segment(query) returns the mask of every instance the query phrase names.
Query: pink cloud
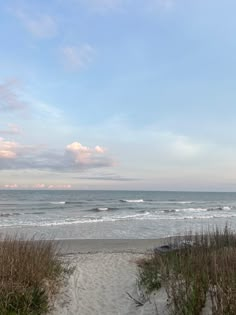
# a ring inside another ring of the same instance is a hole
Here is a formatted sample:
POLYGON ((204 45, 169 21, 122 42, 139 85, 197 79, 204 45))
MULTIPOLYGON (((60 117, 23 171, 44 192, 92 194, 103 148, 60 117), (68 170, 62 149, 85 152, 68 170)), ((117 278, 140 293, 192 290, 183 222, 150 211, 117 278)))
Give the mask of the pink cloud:
POLYGON ((95 149, 96 152, 99 153, 105 153, 105 149, 99 146, 96 146, 95 149))
POLYGON ((67 145, 66 150, 67 152, 71 153, 71 154, 74 159, 75 163, 77 163, 84 164, 84 165, 92 163, 96 157, 100 156, 98 155, 103 155, 105 151, 102 147, 98 146, 97 146, 94 148, 90 148, 82 145, 82 144, 78 142, 74 142, 71 144, 67 145))
POLYGON ((0 138, 0 160, 1 158, 8 159, 12 159, 16 157, 17 153, 16 153, 18 146, 19 145, 15 142, 11 141, 6 141, 2 138, 0 138))
POLYGON ((32 146, 22 145, 14 141, 7 141, 3 138, 0 137, 0 159, 16 159, 18 156, 23 155, 32 151, 33 147, 34 149, 36 148, 32 146))
POLYGON ((46 147, 25 145, 14 141, 8 141, 3 138, 0 138, 0 169, 33 169, 66 172, 77 171, 87 169, 109 167, 114 166, 113 160, 106 154, 106 150, 100 146, 96 146, 92 148, 85 146, 78 142, 74 142, 66 146, 65 150, 58 151, 53 149, 44 149, 46 147))
POLYGON ((64 184, 60 185, 56 184, 50 184, 52 185, 48 185, 47 188, 50 189, 68 189, 72 188, 72 185, 68 184, 64 184))
POLYGON ((34 188, 39 189, 45 188, 46 186, 47 185, 43 184, 38 183, 40 184, 36 184, 32 187, 34 188))
POLYGON ((7 124, 7 127, 9 128, 5 129, 1 129, 0 131, 0 135, 17 135, 21 133, 21 132, 20 128, 16 125, 14 124, 9 124, 11 123, 7 124))
POLYGON ((18 188, 18 185, 16 184, 6 184, 5 183, 4 188, 10 188, 11 189, 18 188))

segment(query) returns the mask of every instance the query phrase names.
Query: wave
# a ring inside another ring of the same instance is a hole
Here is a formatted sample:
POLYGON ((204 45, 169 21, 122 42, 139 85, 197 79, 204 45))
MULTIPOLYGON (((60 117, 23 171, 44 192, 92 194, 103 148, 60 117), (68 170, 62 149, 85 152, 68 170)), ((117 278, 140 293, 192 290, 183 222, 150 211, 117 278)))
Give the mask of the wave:
POLYGON ((35 212, 28 212, 23 214, 28 214, 39 215, 44 214, 46 213, 42 211, 39 211, 35 212))
POLYGON ((82 224, 89 223, 94 223, 111 222, 120 221, 133 218, 140 218, 146 215, 149 215, 149 212, 147 212, 143 214, 137 214, 125 216, 117 217, 108 217, 94 218, 90 218, 75 220, 68 220, 61 222, 43 223, 39 225, 41 226, 45 226, 64 225, 82 224))
POLYGON ((78 203, 78 205, 86 203, 83 201, 66 201, 65 204, 77 205, 78 203))
POLYGON ((232 209, 232 208, 228 206, 225 206, 223 207, 204 208, 192 208, 194 207, 179 209, 166 209, 161 212, 167 212, 165 213, 172 212, 182 212, 180 211, 187 212, 198 212, 215 211, 224 211, 222 210, 227 211, 232 209))
POLYGON ((130 220, 169 220, 177 221, 186 220, 204 220, 215 219, 226 218, 224 219, 236 217, 236 214, 227 214, 209 215, 205 215, 169 216, 159 216, 150 214, 148 211, 144 213, 138 213, 131 215, 122 216, 108 217, 97 217, 99 218, 93 217, 89 218, 89 217, 77 219, 67 219, 59 221, 49 222, 24 222, 26 223, 18 222, 13 223, 9 222, 2 222, 1 227, 12 227, 10 226, 19 227, 35 227, 60 226, 67 225, 86 224, 99 223, 108 222, 106 223, 112 222, 130 220))
POLYGON ((224 206, 222 207, 218 207, 208 208, 207 212, 208 211, 228 211, 232 209, 232 207, 228 206, 224 206))
POLYGON ((0 217, 4 217, 17 216, 21 215, 21 213, 0 213, 0 217))
POLYGON ((48 202, 51 204, 66 204, 66 201, 54 201, 52 202, 48 202))
POLYGON ((177 212, 176 209, 165 209, 167 210, 163 210, 160 212, 169 213, 173 213, 177 212))
POLYGON ((104 207, 99 207, 101 208, 96 208, 97 211, 107 211, 111 209, 104 207))
POLYGON ((179 201, 175 203, 179 204, 192 204, 195 202, 191 201, 179 201))
POLYGON ((225 206, 224 205, 223 210, 228 211, 226 210, 231 210, 231 207, 227 206, 225 206))
POLYGON ((169 213, 182 212, 180 211, 187 212, 204 212, 209 210, 206 208, 185 208, 181 209, 165 209, 160 212, 169 213))
POLYGON ((162 220, 171 220, 175 221, 188 220, 204 220, 226 218, 224 219, 231 218, 235 218, 236 216, 236 214, 217 214, 213 215, 199 215, 175 216, 156 216, 154 215, 148 216, 145 218, 137 218, 137 220, 162 220))
POLYGON ((112 208, 108 207, 95 207, 97 208, 93 208, 87 211, 99 212, 100 210, 101 212, 104 211, 111 211, 120 209, 118 208, 110 207, 112 208))
POLYGON ((145 201, 142 199, 127 200, 122 200, 124 199, 120 200, 120 202, 131 203, 141 203, 145 201))
POLYGON ((200 212, 204 211, 204 212, 208 210, 208 208, 186 208, 182 209, 176 209, 177 212, 181 211, 188 212, 188 211, 193 212, 200 212))
POLYGON ((151 203, 162 204, 194 204, 194 202, 192 201, 163 201, 153 200, 149 200, 147 201, 151 203))

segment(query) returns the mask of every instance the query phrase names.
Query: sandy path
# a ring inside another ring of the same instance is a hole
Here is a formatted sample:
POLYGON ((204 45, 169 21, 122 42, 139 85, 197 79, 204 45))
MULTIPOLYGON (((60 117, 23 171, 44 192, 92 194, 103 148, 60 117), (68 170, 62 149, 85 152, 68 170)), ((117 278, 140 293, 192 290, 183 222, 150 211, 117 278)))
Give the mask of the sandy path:
MULTIPOLYGON (((55 304, 55 310, 51 313, 54 315, 131 315, 152 315, 156 314, 156 309, 154 304, 147 301, 143 307, 137 307, 132 299, 125 293, 128 292, 135 298, 140 298, 136 284, 137 268, 135 261, 139 258, 143 257, 143 254, 131 253, 94 253, 92 254, 77 254, 69 257, 73 260, 75 267, 74 273, 70 276, 68 283, 59 296, 55 304)), ((159 314, 165 314, 163 307, 166 305, 166 297, 164 292, 160 292, 159 303, 159 314)))

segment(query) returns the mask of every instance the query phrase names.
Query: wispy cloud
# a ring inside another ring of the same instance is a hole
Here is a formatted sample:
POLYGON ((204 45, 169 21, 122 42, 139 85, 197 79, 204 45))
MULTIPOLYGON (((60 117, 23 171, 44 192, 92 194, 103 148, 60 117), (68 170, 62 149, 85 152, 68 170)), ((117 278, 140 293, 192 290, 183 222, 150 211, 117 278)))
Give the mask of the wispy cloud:
POLYGON ((33 109, 35 113, 35 114, 42 119, 48 118, 51 119, 55 120, 59 120, 63 119, 64 115, 62 110, 57 107, 50 104, 48 104, 44 102, 36 100, 31 100, 31 102, 33 105, 32 111, 33 109))
POLYGON ((84 68, 90 64, 93 59, 94 55, 94 50, 91 46, 87 44, 82 44, 84 45, 76 46, 66 46, 62 48, 61 53, 62 51, 63 62, 65 66, 68 70, 76 71, 80 70, 84 68))
POLYGON ((175 0, 138 0, 134 1, 120 0, 75 0, 72 2, 82 5, 90 10, 91 10, 98 13, 108 13, 112 11, 119 12, 130 11, 131 8, 137 10, 144 11, 148 10, 149 11, 161 10, 166 9, 170 9, 173 7, 175 0))
POLYGON ((130 181, 137 181, 141 180, 140 178, 130 177, 123 176, 115 174, 103 174, 99 175, 89 176, 84 176, 74 177, 75 179, 86 180, 104 181, 125 181, 123 182, 130 181))
POLYGON ((96 11, 100 11, 101 12, 113 10, 119 8, 123 5, 124 0, 76 0, 83 4, 90 7, 92 9, 96 11))
POLYGON ((11 135, 19 135, 21 132, 21 130, 17 125, 13 124, 9 124, 8 123, 7 128, 3 129, 0 129, 0 136, 11 135))
POLYGON ((19 91, 19 89, 21 85, 19 81, 15 79, 12 79, 0 84, 0 111, 9 111, 22 110, 26 108, 27 107, 27 103, 21 99, 19 91))
POLYGON ((27 13, 21 10, 16 10, 15 9, 14 14, 22 23, 27 30, 28 31, 34 36, 41 39, 46 38, 50 38, 54 37, 57 33, 57 25, 53 17, 49 15, 45 14, 37 14, 27 13))

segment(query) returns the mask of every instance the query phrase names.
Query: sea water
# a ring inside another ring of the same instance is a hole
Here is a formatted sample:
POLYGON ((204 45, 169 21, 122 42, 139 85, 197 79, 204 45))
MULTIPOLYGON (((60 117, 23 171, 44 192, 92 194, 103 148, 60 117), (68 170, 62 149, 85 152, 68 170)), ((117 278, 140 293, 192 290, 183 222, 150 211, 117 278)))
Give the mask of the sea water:
POLYGON ((107 238, 112 239, 127 238, 156 238, 175 235, 184 234, 190 231, 200 231, 204 229, 212 229, 217 226, 223 228, 227 223, 232 229, 236 229, 236 193, 190 192, 166 192, 144 191, 54 191, 19 190, 11 191, 1 190, 0 195, 0 234, 19 234, 37 238, 42 237, 49 239, 70 239, 107 238))

